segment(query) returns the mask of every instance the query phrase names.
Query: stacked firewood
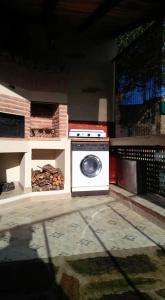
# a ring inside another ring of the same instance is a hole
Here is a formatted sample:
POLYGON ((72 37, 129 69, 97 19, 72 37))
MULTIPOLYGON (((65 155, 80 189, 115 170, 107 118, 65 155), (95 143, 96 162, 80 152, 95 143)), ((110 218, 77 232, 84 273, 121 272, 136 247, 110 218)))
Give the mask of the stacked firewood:
POLYGON ((60 190, 64 188, 64 177, 62 171, 58 168, 56 168, 49 164, 47 164, 42 167, 38 167, 42 170, 33 170, 32 168, 32 191, 43 191, 56 190, 60 190))

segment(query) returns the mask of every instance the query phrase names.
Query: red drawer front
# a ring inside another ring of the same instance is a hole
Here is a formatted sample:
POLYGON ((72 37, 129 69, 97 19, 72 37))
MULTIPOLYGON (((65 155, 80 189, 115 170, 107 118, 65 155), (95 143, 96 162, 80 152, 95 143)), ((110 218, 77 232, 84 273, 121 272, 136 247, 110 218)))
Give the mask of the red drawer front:
POLYGON ((112 184, 117 184, 117 157, 115 156, 110 156, 110 160, 109 173, 109 183, 112 184))

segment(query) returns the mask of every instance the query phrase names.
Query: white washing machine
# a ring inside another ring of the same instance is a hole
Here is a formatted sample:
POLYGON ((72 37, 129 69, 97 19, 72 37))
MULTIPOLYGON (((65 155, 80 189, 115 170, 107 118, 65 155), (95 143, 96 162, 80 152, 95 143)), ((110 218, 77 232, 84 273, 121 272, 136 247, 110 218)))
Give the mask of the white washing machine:
POLYGON ((102 191, 109 191, 109 143, 103 142, 91 142, 85 141, 87 142, 72 142, 71 148, 72 148, 72 188, 72 193, 77 192, 102 191))

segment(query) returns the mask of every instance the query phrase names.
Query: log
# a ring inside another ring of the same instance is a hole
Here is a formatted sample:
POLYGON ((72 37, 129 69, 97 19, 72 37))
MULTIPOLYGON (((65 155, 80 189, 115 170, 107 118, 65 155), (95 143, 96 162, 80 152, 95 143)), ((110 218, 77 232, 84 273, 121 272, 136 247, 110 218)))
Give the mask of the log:
POLYGON ((49 164, 48 164, 44 166, 43 165, 42 170, 50 173, 51 174, 59 173, 58 172, 58 168, 55 168, 49 164))
POLYGON ((32 168, 32 177, 31 181, 32 185, 32 191, 44 191, 55 190, 64 189, 64 176, 60 168, 56 168, 49 164, 47 164, 42 167, 38 167, 42 170, 33 170, 32 168))

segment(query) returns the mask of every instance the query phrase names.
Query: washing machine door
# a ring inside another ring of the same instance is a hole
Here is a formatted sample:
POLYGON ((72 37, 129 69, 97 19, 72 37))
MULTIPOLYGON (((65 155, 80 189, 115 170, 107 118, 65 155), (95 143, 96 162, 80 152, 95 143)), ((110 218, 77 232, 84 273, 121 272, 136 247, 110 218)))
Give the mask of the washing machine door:
POLYGON ((86 158, 85 156, 81 162, 80 167, 82 173, 87 177, 95 177, 101 172, 102 166, 101 160, 96 156, 94 155, 87 155, 86 158))

